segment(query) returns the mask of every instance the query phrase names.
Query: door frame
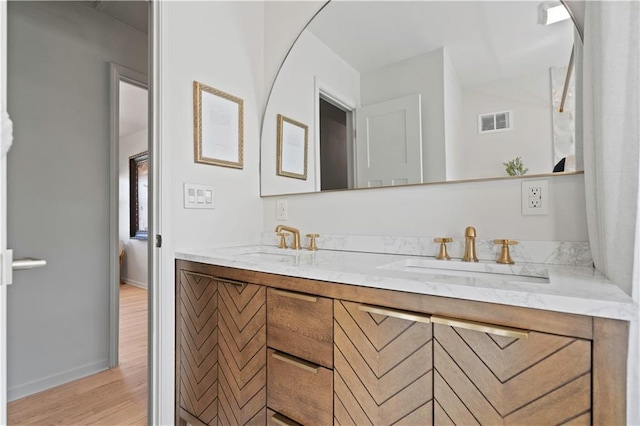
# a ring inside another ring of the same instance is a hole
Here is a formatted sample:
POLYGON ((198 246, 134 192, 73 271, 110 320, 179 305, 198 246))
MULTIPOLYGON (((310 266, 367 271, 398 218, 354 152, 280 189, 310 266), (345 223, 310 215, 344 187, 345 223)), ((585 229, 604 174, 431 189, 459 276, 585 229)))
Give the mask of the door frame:
MULTIPOLYGON (((109 280, 110 284, 109 297, 109 312, 110 317, 109 324, 110 329, 109 348, 109 369, 117 366, 119 362, 119 296, 120 278, 119 255, 119 172, 120 168, 119 159, 119 146, 120 82, 125 82, 144 89, 149 93, 147 74, 110 62, 110 177, 110 231, 109 280)), ((150 119, 152 114, 148 112, 148 122, 152 124, 150 119)))

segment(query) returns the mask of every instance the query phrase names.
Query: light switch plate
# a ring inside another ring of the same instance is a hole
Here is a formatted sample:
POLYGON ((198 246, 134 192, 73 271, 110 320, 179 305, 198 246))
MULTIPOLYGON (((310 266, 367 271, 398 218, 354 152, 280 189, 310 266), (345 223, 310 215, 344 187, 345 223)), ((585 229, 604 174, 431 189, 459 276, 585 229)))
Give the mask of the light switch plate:
POLYGON ((215 209, 215 198, 214 187, 209 185, 196 184, 184 183, 184 209, 215 209))
POLYGON ((521 193, 522 215, 548 215, 549 209, 550 197, 548 184, 548 180, 526 180, 522 182, 521 193))

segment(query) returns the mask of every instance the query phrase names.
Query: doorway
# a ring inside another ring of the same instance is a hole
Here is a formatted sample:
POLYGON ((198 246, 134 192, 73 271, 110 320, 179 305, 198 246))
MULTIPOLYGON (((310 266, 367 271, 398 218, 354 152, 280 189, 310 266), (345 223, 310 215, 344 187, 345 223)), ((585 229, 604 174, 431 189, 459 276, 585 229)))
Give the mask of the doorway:
POLYGON ((110 262, 114 268, 111 272, 111 311, 110 368, 118 365, 122 348, 120 336, 123 315, 129 315, 120 311, 121 296, 120 292, 125 286, 136 287, 145 291, 148 289, 148 254, 149 250, 148 233, 149 206, 148 201, 149 178, 148 107, 148 90, 145 75, 116 64, 111 64, 111 77, 112 85, 111 104, 112 123, 111 136, 112 175, 111 214, 112 229, 116 230, 112 236, 111 244, 115 249, 111 251, 110 262))
POLYGON ((353 110, 344 103, 325 93, 320 92, 318 98, 319 124, 319 150, 320 172, 320 190, 336 190, 354 188, 354 178, 353 155, 354 144, 353 121, 353 110))

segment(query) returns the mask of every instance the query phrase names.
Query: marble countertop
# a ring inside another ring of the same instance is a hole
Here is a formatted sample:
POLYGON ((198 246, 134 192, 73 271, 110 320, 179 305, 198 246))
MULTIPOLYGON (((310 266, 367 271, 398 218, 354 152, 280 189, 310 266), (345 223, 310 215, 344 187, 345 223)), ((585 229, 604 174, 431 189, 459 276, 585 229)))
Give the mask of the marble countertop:
POLYGON ((257 245, 214 249, 182 250, 176 253, 177 259, 295 277, 399 291, 494 303, 623 320, 631 320, 636 317, 638 307, 629 296, 593 268, 581 266, 572 266, 531 263, 520 263, 513 266, 499 265, 490 261, 482 261, 477 264, 466 264, 455 259, 448 261, 436 261, 433 257, 326 250, 316 251, 281 249, 266 245, 257 245), (478 271, 457 272, 451 269, 478 269, 478 271))

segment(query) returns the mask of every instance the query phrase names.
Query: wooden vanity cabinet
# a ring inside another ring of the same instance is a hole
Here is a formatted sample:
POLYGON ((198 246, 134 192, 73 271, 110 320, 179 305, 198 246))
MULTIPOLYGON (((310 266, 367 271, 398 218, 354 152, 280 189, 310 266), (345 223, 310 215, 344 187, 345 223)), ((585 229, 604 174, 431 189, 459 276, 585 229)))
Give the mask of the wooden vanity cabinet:
POLYGON ((176 294, 176 424, 241 425, 247 424, 264 425, 266 421, 266 290, 264 286, 220 278, 199 271, 197 265, 178 262, 176 294))
MULTIPOLYGON (((259 314, 266 319, 266 341, 270 347, 260 354, 268 379, 259 392, 268 407, 250 419, 252 423, 273 425, 320 424, 589 424, 624 425, 626 421, 626 367, 628 322, 495 304, 332 283, 178 261, 178 305, 185 304, 178 312, 178 332, 186 335, 178 341, 177 354, 184 352, 183 345, 194 345, 198 348, 221 348, 229 339, 221 329, 229 320, 223 314, 221 288, 234 285, 210 277, 253 283, 243 286, 263 289, 268 312, 259 314), (207 310, 220 311, 204 320, 207 310), (282 292, 303 295, 297 298, 282 292), (180 269, 196 272, 190 275, 180 269)), ((178 356, 176 388, 179 406, 188 421, 192 416, 215 423, 234 424, 228 416, 223 418, 229 405, 220 401, 237 390, 228 391, 222 383, 228 376, 247 377, 238 372, 218 367, 217 376, 205 368, 193 370, 191 355, 178 356), (207 391, 205 380, 219 382, 207 391)), ((228 357, 221 349, 199 352, 198 364, 228 362, 228 357)))

